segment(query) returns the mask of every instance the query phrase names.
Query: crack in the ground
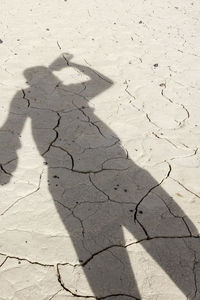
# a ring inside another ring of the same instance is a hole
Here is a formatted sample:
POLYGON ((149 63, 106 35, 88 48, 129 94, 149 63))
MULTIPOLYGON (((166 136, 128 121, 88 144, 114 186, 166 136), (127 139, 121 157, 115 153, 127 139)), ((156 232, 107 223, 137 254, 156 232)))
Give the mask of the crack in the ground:
POLYGON ((58 41, 57 40, 57 45, 60 50, 62 49, 58 41))
POLYGON ((23 99, 25 99, 27 102, 27 107, 30 107, 30 98, 29 100, 26 96, 26 94, 24 90, 25 89, 22 89, 23 99))
POLYGON ((61 202, 57 200, 54 201, 58 203, 70 212, 70 216, 71 215, 76 219, 79 221, 82 231, 82 235, 84 239, 85 231, 83 223, 85 221, 83 220, 77 216, 75 215, 74 211, 78 205, 82 204, 81 203, 77 203, 74 205, 75 206, 71 208, 67 206, 61 202))
POLYGON ((102 133, 100 128, 96 123, 91 121, 90 117, 86 114, 84 110, 76 105, 72 99, 73 106, 74 105, 86 118, 88 123, 89 123, 95 127, 96 127, 98 131, 102 137, 106 138, 103 133, 102 133))
POLYGON ((63 291, 63 287, 62 289, 58 290, 55 294, 51 296, 48 300, 51 300, 62 291, 63 291))
POLYGON ((194 279, 194 287, 195 285, 194 296, 193 295, 192 299, 195 300, 198 290, 197 281, 196 267, 198 263, 199 265, 199 260, 197 258, 196 251, 190 247, 191 246, 187 244, 185 240, 184 242, 185 246, 193 253, 194 258, 192 270, 194 279))
POLYGON ((146 230, 139 220, 137 218, 138 211, 139 207, 142 202, 152 191, 158 187, 170 176, 171 170, 172 169, 170 164, 167 162, 169 168, 168 172, 164 178, 158 183, 151 188, 140 200, 137 204, 135 210, 134 216, 134 220, 135 222, 137 221, 145 232, 145 234, 146 234, 148 238, 149 236, 146 230))
MULTIPOLYGON (((5 264, 8 258, 8 257, 7 255, 1 264, 0 263, 0 268, 5 264)), ((2 253, 1 256, 4 256, 2 253)))
MULTIPOLYGON (((97 186, 93 181, 91 177, 91 174, 94 172, 90 172, 92 173, 89 173, 89 180, 95 189, 102 193, 104 195, 105 195, 108 201, 120 204, 135 204, 136 206, 136 203, 131 202, 133 201, 124 202, 123 200, 123 202, 115 200, 110 198, 110 196, 97 186)), ((125 170, 120 170, 123 171, 125 170)), ((119 171, 118 169, 117 171, 119 171)))
POLYGON ((151 133, 158 139, 162 139, 168 142, 177 149, 179 148, 176 146, 176 144, 175 144, 168 139, 164 137, 162 137, 158 135, 154 132, 151 133))
POLYGON ((51 147, 57 148, 64 151, 65 152, 69 155, 71 159, 72 166, 71 168, 58 166, 59 167, 48 167, 51 169, 65 169, 71 171, 75 173, 84 174, 96 174, 100 173, 104 171, 116 171, 120 172, 128 170, 131 167, 123 168, 125 169, 117 168, 104 168, 104 164, 108 162, 108 161, 112 161, 114 159, 129 159, 126 157, 115 157, 107 159, 101 164, 101 168, 97 170, 79 170, 74 168, 75 161, 72 155, 64 148, 60 146, 58 146, 52 145, 51 147))
MULTIPOLYGON (((74 171, 74 159, 71 153, 67 150, 61 146, 53 145, 53 143, 50 147, 58 148, 59 149, 67 153, 69 156, 71 160, 71 165, 72 163, 71 170, 70 167, 69 170, 74 171)), ((67 167, 61 167, 66 169, 69 169, 67 167)), ((52 168, 54 167, 49 167, 52 168)), ((56 168, 55 166, 54 168, 56 168)), ((57 168, 59 168, 58 166, 57 168)))
POLYGON ((146 114, 143 110, 143 112, 145 115, 148 121, 152 124, 158 128, 160 128, 157 124, 152 121, 147 112, 146 114))
POLYGON ((185 225, 191 237, 193 237, 193 235, 189 227, 189 226, 186 221, 184 217, 181 217, 181 218, 185 225))
POLYGON ((159 198, 165 205, 167 209, 172 216, 176 218, 182 219, 183 222, 189 233, 191 237, 193 236, 191 231, 183 215, 183 217, 182 217, 174 214, 171 209, 167 204, 165 200, 157 193, 153 191, 153 195, 154 193, 158 198, 159 196, 159 198))
POLYGON ((196 257, 196 253, 194 253, 194 262, 193 267, 194 281, 195 288, 194 295, 193 299, 195 299, 198 291, 197 282, 196 265, 197 266, 199 262, 196 257))
MULTIPOLYGON (((167 138, 166 137, 162 137, 157 134, 154 132, 151 133, 158 139, 164 140, 169 143, 174 147, 177 149, 182 149, 180 148, 175 144, 167 138)), ((181 156, 181 158, 186 158, 191 157, 196 155, 199 149, 200 148, 191 149, 187 146, 183 144, 180 145, 182 145, 186 148, 191 150, 192 152, 193 150, 193 153, 185 156, 181 156)), ((178 156, 176 157, 174 157, 169 160, 174 160, 180 157, 178 156)))
POLYGON ((82 98, 86 101, 87 104, 89 100, 90 99, 86 98, 88 97, 81 94, 86 88, 86 84, 85 86, 84 82, 82 82, 82 85, 84 85, 84 88, 78 93, 71 90, 69 90, 65 88, 61 87, 58 85, 59 90, 61 90, 69 94, 81 97, 82 98))
POLYGON ((126 84, 125 92, 134 99, 136 99, 136 97, 130 93, 128 89, 129 89, 129 85, 127 81, 127 79, 124 83, 126 84))
POLYGON ((139 112, 143 113, 146 118, 148 121, 150 123, 156 127, 157 128, 161 129, 157 124, 152 121, 148 114, 149 113, 147 113, 142 109, 138 108, 135 104, 134 105, 131 99, 129 102, 133 108, 134 108, 139 112))
POLYGON ((57 269, 56 267, 57 273, 57 277, 58 281, 63 289, 70 293, 72 295, 79 298, 92 299, 101 300, 113 297, 118 297, 120 296, 129 297, 136 300, 142 300, 131 295, 123 293, 112 294, 101 297, 89 295, 83 295, 76 293, 75 293, 65 286, 64 281, 63 283, 61 275, 60 273, 59 266, 57 263, 57 269))
POLYGON ((17 115, 22 116, 26 116, 26 113, 20 113, 12 112, 8 112, 12 115, 17 115))
MULTIPOLYGON (((114 294, 102 297, 86 296, 74 293, 66 287, 62 281, 61 275, 59 269, 59 265, 63 266, 65 265, 69 265, 75 268, 76 267, 83 267, 87 265, 93 258, 102 253, 109 250, 116 247, 121 248, 127 248, 135 244, 138 244, 145 241, 149 241, 157 239, 189 239, 200 238, 195 236, 193 237, 185 235, 186 236, 173 236, 155 237, 151 237, 139 240, 140 241, 133 242, 126 245, 112 245, 100 250, 95 253, 92 254, 85 262, 78 264, 73 265, 69 263, 63 263, 57 264, 57 272, 58 280, 60 284, 63 288, 74 296, 78 297, 99 299, 98 300, 116 296, 126 296, 137 300, 138 298, 135 297, 131 295, 125 294, 114 294)), ((196 267, 197 262, 196 258, 194 264, 193 268, 195 285, 196 289, 195 294, 196 297, 197 289, 197 281, 195 269, 196 267)))
POLYGON ((125 249, 131 246, 139 244, 146 241, 149 242, 158 239, 200 239, 200 237, 199 236, 183 235, 178 235, 176 236, 156 236, 148 237, 138 240, 125 245, 119 244, 114 244, 106 247, 94 253, 87 259, 83 262, 75 264, 67 263, 69 262, 63 263, 59 263, 57 264, 63 266, 68 265, 74 267, 74 268, 79 267, 83 267, 85 266, 98 255, 107 251, 108 251, 113 248, 123 248, 125 249))
POLYGON ((84 239, 85 231, 83 223, 83 220, 77 216, 75 215, 74 210, 76 207, 75 205, 75 208, 71 209, 70 209, 72 214, 74 218, 78 220, 81 226, 82 231, 82 235, 84 239))
MULTIPOLYGON (((2 164, 3 168, 2 170, 4 173, 5 169, 4 171, 4 166, 5 166, 18 159, 17 157, 15 158, 10 160, 5 163, 2 164)), ((12 174, 12 176, 13 176, 13 175, 12 174)))
POLYGON ((39 180, 38 185, 36 189, 30 193, 24 196, 19 198, 13 203, 3 211, 0 215, 1 216, 2 216, 7 212, 20 201, 32 195, 37 192, 40 188, 41 181, 43 173, 43 169, 39 177, 39 180))
POLYGON ((43 108, 34 106, 30 106, 30 109, 43 110, 52 112, 57 114, 58 113, 66 113, 70 112, 74 110, 75 110, 77 109, 72 109, 68 111, 63 111, 63 109, 59 110, 55 110, 47 108, 43 108))
MULTIPOLYGON (((174 104, 180 107, 186 112, 186 116, 183 120, 178 122, 178 129, 184 126, 186 121, 190 118, 190 114, 189 111, 184 105, 174 101, 169 98, 164 94, 164 90, 166 87, 166 83, 165 83, 161 86, 164 87, 161 91, 161 93, 162 97, 169 101, 172 104, 174 104)), ((148 113, 143 110, 142 108, 138 108, 135 104, 134 105, 131 99, 129 102, 133 108, 134 107, 138 112, 142 112, 146 118, 151 124, 160 129, 162 129, 162 128, 152 121, 148 113)), ((127 85, 125 89, 125 92, 135 100, 137 98, 131 94, 128 90, 128 85, 126 80, 125 82, 127 85)), ((175 129, 177 128, 172 128, 175 129)))
MULTIPOLYGON (((106 82, 110 84, 112 84, 114 83, 103 76, 93 69, 90 68, 91 73, 92 72, 100 78, 106 82)), ((62 56, 63 58, 66 62, 68 66, 71 66, 70 63, 70 59, 69 61, 65 55, 64 53, 62 56)), ((85 72, 83 71, 82 71, 83 73, 85 72)), ((87 62, 86 63, 89 65, 87 62)), ((73 67, 73 64, 72 66, 73 67)))
POLYGON ((113 82, 107 79, 103 76, 101 75, 96 71, 92 69, 90 70, 100 78, 106 82, 110 84, 113 84, 113 82))
POLYGON ((57 273, 57 277, 58 281, 63 289, 70 293, 72 295, 77 297, 81 297, 85 298, 89 299, 87 298, 93 299, 97 299, 96 297, 92 296, 86 296, 73 293, 73 292, 66 287, 65 286, 62 280, 59 268, 59 267, 58 263, 56 269, 57 273))
POLYGON ((187 108, 181 103, 176 102, 171 99, 164 94, 164 89, 168 88, 167 87, 165 82, 164 87, 161 91, 161 95, 172 104, 174 104, 180 107, 182 107, 183 111, 184 109, 186 113, 186 116, 182 121, 178 122, 179 128, 184 126, 186 121, 190 118, 190 114, 187 108))
POLYGON ((177 183, 187 191, 197 197, 200 198, 200 196, 192 191, 188 188, 185 186, 180 182, 174 178, 170 176, 168 177, 170 178, 177 183))
POLYGON ((1 265, 0 264, 0 268, 8 259, 15 259, 19 261, 25 261, 29 263, 34 265, 38 265, 44 267, 54 267, 54 265, 52 264, 46 264, 36 261, 32 261, 26 258, 22 257, 15 256, 4 254, 6 253, 0 253, 0 255, 4 256, 5 258, 5 259, 1 265))
POLYGON ((93 147, 83 148, 85 149, 81 152, 79 153, 82 154, 89 150, 95 150, 100 148, 107 149, 112 147, 118 144, 119 144, 120 147, 122 147, 120 139, 116 139, 116 141, 112 144, 107 146, 93 147))
POLYGON ((5 164, 0 164, 0 169, 3 170, 1 171, 7 175, 12 176, 13 176, 13 175, 5 170, 4 167, 5 164))
POLYGON ((73 210, 58 200, 56 200, 54 201, 58 203, 66 209, 72 214, 71 210, 73 210))
POLYGON ((49 152, 50 149, 53 144, 54 143, 55 143, 58 138, 59 135, 57 129, 59 127, 60 123, 61 117, 60 113, 56 112, 56 113, 58 117, 57 123, 56 124, 52 129, 55 133, 55 137, 51 142, 48 147, 41 155, 42 156, 43 156, 48 152, 49 152))
MULTIPOLYGON (((183 236, 157 236, 146 238, 133 242, 130 243, 126 245, 116 244, 111 245, 96 252, 91 255, 88 259, 83 262, 79 264, 74 265, 67 262, 65 263, 57 263, 56 265, 57 269, 60 266, 58 265, 62 266, 69 265, 75 268, 76 267, 83 267, 85 266, 93 259, 98 255, 104 252, 108 251, 113 248, 123 248, 125 249, 131 246, 139 244, 145 241, 149 242, 153 240, 160 239, 183 239, 184 242, 184 239, 200 239, 200 237, 187 235, 183 235, 183 236)), ((38 265, 42 267, 50 267, 52 268, 56 266, 54 264, 49 264, 36 261, 33 261, 27 258, 17 256, 9 255, 4 253, 0 253, 0 255, 5 257, 4 261, 1 263, 0 267, 4 265, 8 259, 15 259, 19 261, 24 261, 34 265, 38 265)), ((69 290, 65 289, 67 288, 61 284, 62 287, 73 295, 79 297, 85 297, 83 296, 74 294, 69 290)), ((94 296, 86 296, 86 298, 92 298, 94 296)), ((194 262, 198 263, 197 258, 194 262)), ((193 269, 195 269, 196 265, 194 265, 193 269)), ((95 298, 96 299, 102 299, 100 298, 95 298)), ((193 248, 191 250, 194 252, 193 248)), ((61 276, 60 279, 61 281, 61 276)))
POLYGON ((95 298, 99 300, 107 299, 113 297, 127 297, 137 300, 142 300, 140 298, 136 298, 136 297, 131 295, 122 293, 117 293, 119 294, 113 294, 106 296, 98 298, 95 298))

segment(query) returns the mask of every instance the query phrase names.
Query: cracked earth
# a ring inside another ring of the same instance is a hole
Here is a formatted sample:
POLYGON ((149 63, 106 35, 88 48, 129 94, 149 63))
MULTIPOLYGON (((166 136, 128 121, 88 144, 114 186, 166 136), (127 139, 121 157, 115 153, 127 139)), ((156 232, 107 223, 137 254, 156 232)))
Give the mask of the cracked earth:
POLYGON ((200 193, 199 185, 200 171, 199 139, 200 129, 200 107, 199 103, 200 89, 199 17, 200 7, 199 1, 154 1, 150 0, 84 1, 59 0, 45 1, 18 0, 9 1, 1 0, 0 39, 0 185, 0 300, 53 300, 75 299, 196 300, 200 299, 200 193))

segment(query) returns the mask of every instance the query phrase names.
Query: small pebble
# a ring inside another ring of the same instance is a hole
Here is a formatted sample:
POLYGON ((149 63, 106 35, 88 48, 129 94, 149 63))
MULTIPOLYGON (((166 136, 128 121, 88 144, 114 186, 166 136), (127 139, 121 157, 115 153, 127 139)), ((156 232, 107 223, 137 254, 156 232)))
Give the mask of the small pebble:
POLYGON ((160 86, 162 87, 166 87, 166 84, 165 83, 161 83, 160 86))
POLYGON ((155 64, 154 65, 155 68, 158 67, 158 64, 157 63, 155 64))

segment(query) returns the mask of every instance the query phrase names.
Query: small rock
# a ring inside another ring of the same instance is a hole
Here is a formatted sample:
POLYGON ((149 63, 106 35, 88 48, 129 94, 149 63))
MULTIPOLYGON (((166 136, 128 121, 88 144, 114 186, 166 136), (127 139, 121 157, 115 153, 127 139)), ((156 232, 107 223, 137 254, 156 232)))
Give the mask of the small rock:
POLYGON ((165 87, 166 89, 166 84, 165 83, 161 83, 160 85, 161 87, 165 87))
POLYGON ((153 65, 155 66, 153 67, 157 68, 158 67, 158 63, 157 63, 153 65))

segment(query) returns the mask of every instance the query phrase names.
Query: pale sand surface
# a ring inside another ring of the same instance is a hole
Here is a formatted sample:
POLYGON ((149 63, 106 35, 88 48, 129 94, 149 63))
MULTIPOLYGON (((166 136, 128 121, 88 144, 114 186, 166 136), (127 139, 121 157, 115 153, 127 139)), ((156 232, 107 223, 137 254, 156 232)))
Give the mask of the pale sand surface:
POLYGON ((0 300, 128 299, 163 300, 200 300, 200 167, 199 143, 200 139, 200 4, 198 0, 161 1, 121 0, 61 0, 1 0, 0 39, 0 261, 0 300))

